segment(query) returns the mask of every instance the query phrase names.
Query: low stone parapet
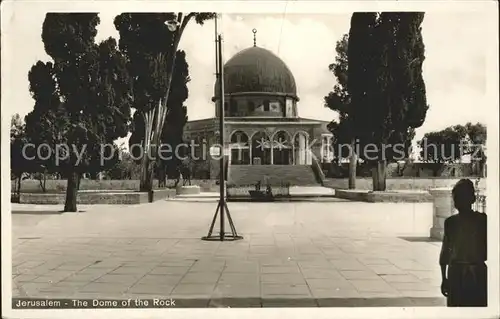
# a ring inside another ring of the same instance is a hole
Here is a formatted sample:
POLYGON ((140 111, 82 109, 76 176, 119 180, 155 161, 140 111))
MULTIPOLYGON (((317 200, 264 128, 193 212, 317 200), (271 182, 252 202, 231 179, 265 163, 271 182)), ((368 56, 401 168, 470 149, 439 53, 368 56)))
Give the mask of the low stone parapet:
MULTIPOLYGON (((158 189, 153 191, 151 197, 147 192, 131 191, 109 191, 105 192, 97 190, 79 191, 77 195, 77 204, 87 205, 98 204, 116 204, 125 205, 140 204, 170 198, 176 196, 176 191, 173 189, 158 189)), ((19 199, 19 203, 24 204, 36 204, 61 205, 65 203, 66 193, 21 193, 19 199)))
POLYGON ((176 194, 179 195, 191 195, 200 194, 201 192, 201 190, 199 186, 195 185, 191 185, 189 186, 178 186, 176 190, 176 194))
MULTIPOLYGON (((437 188, 452 188, 461 178, 430 177, 388 177, 386 180, 387 191, 412 190, 427 190, 437 188)), ((323 183, 323 186, 338 189, 348 190, 348 178, 326 178, 323 183)), ((356 189, 368 191, 373 189, 372 177, 356 177, 356 189)), ((482 178, 479 183, 479 189, 486 189, 486 178, 482 178)), ((478 177, 462 177, 464 178, 468 178, 473 181, 478 177)))
POLYGON ((432 196, 426 191, 420 191, 416 190, 408 191, 395 191, 377 192, 362 190, 353 190, 335 189, 335 197, 349 200, 374 203, 378 202, 401 203, 399 202, 407 203, 411 203, 432 202, 432 196))
POLYGON ((433 198, 433 225, 430 231, 430 237, 434 239, 441 240, 443 239, 444 231, 444 223, 445 219, 454 214, 454 211, 451 188, 437 188, 429 190, 429 191, 433 198))
POLYGON ((154 202, 154 201, 166 199, 175 197, 176 195, 176 190, 174 189, 168 188, 165 188, 161 189, 153 190, 153 197, 152 201, 154 202))

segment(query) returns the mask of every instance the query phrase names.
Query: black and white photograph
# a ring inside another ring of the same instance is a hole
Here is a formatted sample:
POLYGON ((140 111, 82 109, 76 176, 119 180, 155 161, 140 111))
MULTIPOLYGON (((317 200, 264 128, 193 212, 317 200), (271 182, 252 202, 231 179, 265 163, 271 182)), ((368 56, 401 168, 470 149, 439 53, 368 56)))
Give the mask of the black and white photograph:
POLYGON ((2 312, 9 318, 93 317, 106 309, 116 309, 116 317, 229 318, 243 316, 311 318, 495 318, 499 316, 498 120, 498 4, 491 1, 218 1, 20 1, 2 1, 1 31, 2 169, 2 312), (10 119, 10 152, 6 145, 10 119))

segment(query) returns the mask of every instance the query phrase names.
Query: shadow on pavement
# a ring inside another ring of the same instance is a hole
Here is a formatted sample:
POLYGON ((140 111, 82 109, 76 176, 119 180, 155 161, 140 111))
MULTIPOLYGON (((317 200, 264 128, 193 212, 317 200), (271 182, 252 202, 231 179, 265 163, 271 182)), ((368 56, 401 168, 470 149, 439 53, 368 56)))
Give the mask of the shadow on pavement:
POLYGON ((405 240, 409 242, 422 242, 437 243, 441 243, 441 241, 439 240, 428 237, 397 237, 404 240, 405 240))

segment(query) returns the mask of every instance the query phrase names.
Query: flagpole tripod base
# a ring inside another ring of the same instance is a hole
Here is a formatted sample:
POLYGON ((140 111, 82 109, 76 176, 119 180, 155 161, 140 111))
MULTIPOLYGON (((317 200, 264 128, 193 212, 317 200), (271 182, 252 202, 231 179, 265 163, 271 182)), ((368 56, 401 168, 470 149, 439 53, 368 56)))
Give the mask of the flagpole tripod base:
POLYGON ((225 199, 219 200, 216 211, 209 229, 208 235, 200 238, 205 241, 234 241, 243 239, 243 236, 237 234, 237 232, 233 222, 228 208, 225 199), (221 231, 217 233, 213 233, 214 226, 216 221, 219 214, 220 214, 220 218, 224 219, 226 216, 231 230, 231 232, 225 232, 223 225, 221 231))
POLYGON ((232 235, 228 233, 224 233, 226 234, 222 237, 224 238, 222 240, 219 235, 205 236, 204 235, 201 239, 205 241, 234 241, 243 239, 243 236, 237 235, 232 235))

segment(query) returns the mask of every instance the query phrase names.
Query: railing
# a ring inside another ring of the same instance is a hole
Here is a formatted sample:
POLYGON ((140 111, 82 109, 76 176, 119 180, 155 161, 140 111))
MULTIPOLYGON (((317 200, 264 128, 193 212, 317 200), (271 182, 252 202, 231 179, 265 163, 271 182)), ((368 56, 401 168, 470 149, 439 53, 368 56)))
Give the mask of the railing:
POLYGON ((486 195, 482 194, 480 188, 479 189, 480 179, 482 178, 477 178, 474 183, 476 191, 476 200, 474 209, 479 212, 482 213, 486 213, 486 195))
POLYGON ((317 181, 322 185, 326 177, 321 167, 317 158, 314 153, 310 150, 309 150, 312 162, 312 168, 315 175, 317 181))
POLYGON ((476 195, 475 210, 481 213, 486 213, 486 195, 476 195))

